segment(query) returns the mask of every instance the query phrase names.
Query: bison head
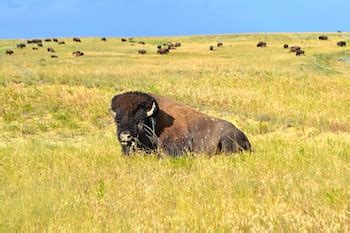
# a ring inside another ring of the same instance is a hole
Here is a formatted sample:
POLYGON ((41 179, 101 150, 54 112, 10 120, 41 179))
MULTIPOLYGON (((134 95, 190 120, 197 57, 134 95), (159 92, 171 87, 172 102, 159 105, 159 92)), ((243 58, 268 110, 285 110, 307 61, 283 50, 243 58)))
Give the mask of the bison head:
POLYGON ((123 152, 125 154, 133 153, 136 149, 151 150, 156 149, 157 145, 155 130, 156 118, 159 110, 156 100, 150 95, 138 92, 127 92, 129 93, 120 94, 113 97, 110 110, 115 120, 117 128, 117 137, 122 146, 123 152))

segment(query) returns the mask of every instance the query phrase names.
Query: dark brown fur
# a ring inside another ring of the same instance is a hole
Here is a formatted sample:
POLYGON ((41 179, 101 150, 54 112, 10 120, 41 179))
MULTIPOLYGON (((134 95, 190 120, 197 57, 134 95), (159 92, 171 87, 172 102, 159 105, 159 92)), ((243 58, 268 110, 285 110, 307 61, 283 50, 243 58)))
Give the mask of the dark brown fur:
MULTIPOLYGON (((134 137, 140 139, 139 148, 146 151, 153 151, 160 148, 170 155, 180 155, 186 153, 204 153, 208 154, 229 153, 233 153, 251 149, 251 145, 244 133, 235 127, 232 123, 219 119, 208 116, 178 102, 166 97, 156 95, 137 92, 129 92, 113 97, 111 105, 112 112, 116 113, 115 118, 117 126, 117 132, 119 141, 123 132, 127 131, 134 137), (139 132, 137 126, 140 121, 150 129, 152 129, 150 122, 151 117, 155 121, 153 136, 154 143, 145 136, 150 131, 144 132, 139 132), (152 115, 148 117, 145 113, 152 108, 153 103, 155 103, 156 109, 152 115)), ((130 151, 127 145, 123 144, 122 146, 124 154, 128 154, 130 151)))

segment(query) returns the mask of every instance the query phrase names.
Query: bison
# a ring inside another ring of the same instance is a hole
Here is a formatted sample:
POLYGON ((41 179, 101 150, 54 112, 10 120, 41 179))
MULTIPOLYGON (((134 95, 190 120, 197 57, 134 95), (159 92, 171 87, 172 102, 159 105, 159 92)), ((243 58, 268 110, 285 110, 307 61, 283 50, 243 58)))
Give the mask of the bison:
POLYGON ((32 43, 42 43, 42 40, 40 39, 34 39, 33 38, 32 43))
POLYGON ((43 41, 47 42, 51 42, 53 40, 49 39, 46 39, 43 41))
POLYGON ((139 50, 138 53, 142 55, 146 54, 146 50, 139 50))
POLYGON ((56 51, 52 48, 50 47, 46 49, 48 50, 46 51, 54 53, 56 51))
POLYGON ((32 47, 32 50, 38 50, 38 48, 36 47, 32 47))
POLYGON ((177 42, 176 44, 175 42, 175 47, 181 47, 181 43, 177 42))
POLYGON ((319 36, 319 40, 328 40, 328 37, 324 35, 320 35, 322 36, 319 36))
POLYGON ((51 58, 58 58, 58 56, 56 55, 51 55, 51 58))
POLYGON ((297 50, 299 51, 296 51, 296 56, 298 56, 305 55, 305 51, 301 50, 297 50))
POLYGON ((39 47, 43 47, 43 44, 41 43, 37 43, 38 48, 39 47))
POLYGON ((5 53, 7 54, 5 55, 10 55, 14 54, 14 51, 10 49, 7 49, 5 53))
POLYGON ((57 38, 53 38, 52 41, 57 42, 58 42, 58 39, 57 38))
POLYGON ((22 49, 26 47, 27 46, 23 43, 18 43, 20 44, 16 44, 16 47, 22 49))
POLYGON ((223 43, 222 42, 218 42, 220 43, 217 43, 217 47, 223 47, 223 43))
POLYGON ((161 48, 157 50, 157 53, 160 54, 168 54, 169 52, 169 48, 161 48))
POLYGON ((301 48, 300 46, 293 46, 291 47, 290 48, 290 52, 296 52, 302 49, 301 48))
POLYGON ((145 42, 143 41, 139 41, 138 44, 145 45, 145 42))
POLYGON ((106 42, 108 40, 104 37, 100 39, 102 40, 100 41, 106 42))
POLYGON ((212 51, 214 50, 214 47, 211 45, 210 44, 209 50, 212 51))
POLYGON ((28 45, 29 44, 32 44, 34 42, 31 40, 27 40, 28 45))
POLYGON ((284 46, 284 50, 285 49, 289 48, 289 45, 288 44, 284 44, 283 48, 284 46))
POLYGON ((345 47, 346 46, 346 42, 344 41, 339 41, 338 43, 337 41, 337 46, 341 47, 345 47))
POLYGON ((161 49, 161 45, 159 45, 158 44, 157 49, 161 49))
POLYGON ((77 57, 84 56, 84 52, 78 51, 74 51, 72 54, 77 57))
POLYGON ((266 47, 267 46, 266 42, 260 41, 257 45, 257 47, 266 47))
POLYGON ((245 134, 231 123, 227 121, 211 117, 173 100, 169 98, 157 95, 138 92, 128 92, 126 93, 117 95, 112 98, 110 110, 114 118, 117 128, 117 137, 122 147, 123 154, 129 155, 137 151, 152 152, 162 149, 166 154, 174 156, 190 153, 204 153, 208 154, 231 153, 239 152, 247 150, 251 150, 251 145, 245 134))
POLYGON ((65 41, 59 41, 58 44, 63 45, 61 44, 65 44, 65 41))
POLYGON ((123 38, 121 38, 121 42, 124 42, 122 43, 127 42, 127 39, 123 38))
POLYGON ((73 42, 81 42, 81 39, 79 38, 73 38, 73 42))

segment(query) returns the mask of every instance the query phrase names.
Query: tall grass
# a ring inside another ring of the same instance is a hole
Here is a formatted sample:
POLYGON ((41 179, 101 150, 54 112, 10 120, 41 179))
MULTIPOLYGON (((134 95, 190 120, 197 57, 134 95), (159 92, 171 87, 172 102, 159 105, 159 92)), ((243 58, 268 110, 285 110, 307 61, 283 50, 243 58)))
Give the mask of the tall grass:
POLYGON ((339 40, 350 41, 350 33, 329 34, 330 41, 318 41, 318 34, 233 35, 154 38, 138 38, 146 42, 146 46, 123 44, 115 37, 104 43, 97 38, 82 38, 82 44, 76 44, 65 38, 67 45, 43 44, 54 48, 59 59, 51 59, 46 50, 16 49, 14 56, 5 56, 4 49, 15 46, 16 41, 0 41, 0 232, 29 231, 249 231, 257 232, 264 231, 349 231, 350 165, 350 63, 343 59, 350 57, 350 48, 338 48, 335 43, 339 40), (201 155, 159 159, 155 156, 139 155, 132 157, 124 157, 115 136, 115 128, 107 110, 113 94, 136 90, 169 96, 208 114, 231 121, 246 133, 254 148, 254 152, 227 156, 213 156, 201 155), (167 41, 182 42, 182 46, 168 55, 162 56, 156 54, 156 45, 167 41), (284 43, 305 48, 306 56, 297 57, 282 48, 284 43), (224 41, 224 47, 210 53, 209 45, 224 41), (83 50, 87 56, 75 58, 70 53, 75 50, 83 50), (256 48, 256 43, 261 40, 267 41, 268 48, 256 48), (147 55, 141 56, 136 53, 139 48, 147 49, 147 55))

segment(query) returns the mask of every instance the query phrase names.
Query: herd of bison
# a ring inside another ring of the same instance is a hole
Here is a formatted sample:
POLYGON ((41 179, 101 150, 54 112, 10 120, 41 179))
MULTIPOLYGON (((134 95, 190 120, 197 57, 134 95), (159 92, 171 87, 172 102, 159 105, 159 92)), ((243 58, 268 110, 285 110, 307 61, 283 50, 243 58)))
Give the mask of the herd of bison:
MULTIPOLYGON (((59 45, 64 45, 66 41, 59 40, 56 38, 51 39, 43 39, 45 40, 39 39, 27 40, 27 45, 32 44, 32 50, 39 50, 39 47, 43 47, 43 42, 55 42, 59 45)), ((181 47, 181 42, 174 43, 169 42, 157 46, 157 54, 168 54, 172 50, 176 49, 177 47, 181 47)), ((283 49, 290 49, 290 52, 296 53, 296 56, 305 55, 305 51, 299 46, 293 46, 289 47, 289 44, 284 44, 283 49)), ((121 42, 124 43, 130 42, 133 47, 137 43, 141 45, 145 45, 145 41, 135 41, 134 38, 121 38, 121 42)), ((76 57, 84 56, 84 52, 80 51, 75 51, 71 54, 76 57)), ((262 48, 267 47, 267 42, 260 41, 256 46, 262 48)), ((343 47, 347 46, 345 41, 338 41, 336 46, 343 47)), ((25 43, 20 43, 15 46, 19 49, 27 48, 25 43)), ((141 55, 147 54, 147 50, 141 49, 137 51, 141 55)), ((11 55, 15 52, 11 49, 7 49, 6 52, 7 55, 11 55)), ((328 40, 328 37, 324 35, 319 36, 319 40, 328 40)), ((82 39, 78 38, 72 38, 73 42, 80 43, 82 39)), ((50 53, 55 53, 55 51, 52 47, 48 47, 47 50, 50 53)), ((212 45, 210 45, 209 50, 211 51, 215 51, 215 47, 212 45)), ((219 47, 223 47, 223 43, 219 42, 216 46, 219 47)), ((104 37, 100 39, 103 42, 107 42, 107 38, 104 37)), ((58 58, 57 55, 52 54, 51 57, 54 58, 58 58)))

